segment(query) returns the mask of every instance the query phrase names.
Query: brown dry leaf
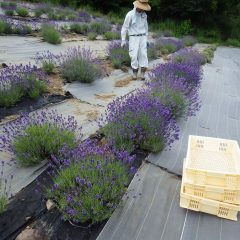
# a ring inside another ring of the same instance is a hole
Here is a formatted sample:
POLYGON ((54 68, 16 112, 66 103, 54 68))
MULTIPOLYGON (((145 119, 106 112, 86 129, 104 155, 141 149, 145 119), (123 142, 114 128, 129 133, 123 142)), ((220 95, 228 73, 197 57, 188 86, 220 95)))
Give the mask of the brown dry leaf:
POLYGON ((116 96, 115 94, 105 94, 99 95, 101 94, 95 94, 96 98, 103 100, 107 100, 112 98, 116 96))
POLYGON ((57 94, 64 95, 64 91, 63 89, 64 85, 63 80, 61 76, 58 72, 55 73, 50 75, 49 79, 50 79, 48 87, 48 92, 53 94, 57 94))
POLYGON ((95 110, 91 110, 87 112, 87 118, 90 120, 96 120, 98 116, 99 112, 100 111, 95 110))
POLYGON ((128 78, 126 79, 117 81, 115 84, 115 87, 124 87, 128 85, 132 79, 133 78, 128 78))

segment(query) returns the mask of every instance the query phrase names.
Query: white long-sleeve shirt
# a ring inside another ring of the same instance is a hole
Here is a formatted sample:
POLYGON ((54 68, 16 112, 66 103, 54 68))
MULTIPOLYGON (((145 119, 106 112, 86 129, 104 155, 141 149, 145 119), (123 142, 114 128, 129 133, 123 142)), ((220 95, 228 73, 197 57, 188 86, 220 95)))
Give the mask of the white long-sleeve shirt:
POLYGON ((121 37, 123 41, 125 41, 127 32, 128 32, 129 35, 133 35, 144 34, 148 35, 148 29, 147 14, 144 12, 141 13, 136 11, 136 8, 134 8, 134 9, 128 12, 125 18, 124 24, 123 24, 121 32, 121 37))

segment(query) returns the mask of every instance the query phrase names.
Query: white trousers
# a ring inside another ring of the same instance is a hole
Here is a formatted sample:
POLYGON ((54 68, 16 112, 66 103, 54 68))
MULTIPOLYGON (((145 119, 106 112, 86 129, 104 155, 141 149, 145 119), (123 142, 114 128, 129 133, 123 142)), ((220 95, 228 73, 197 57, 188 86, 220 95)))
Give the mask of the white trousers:
POLYGON ((129 39, 129 53, 131 60, 131 67, 134 69, 138 69, 139 67, 146 68, 148 67, 147 47, 147 36, 130 36, 129 39))

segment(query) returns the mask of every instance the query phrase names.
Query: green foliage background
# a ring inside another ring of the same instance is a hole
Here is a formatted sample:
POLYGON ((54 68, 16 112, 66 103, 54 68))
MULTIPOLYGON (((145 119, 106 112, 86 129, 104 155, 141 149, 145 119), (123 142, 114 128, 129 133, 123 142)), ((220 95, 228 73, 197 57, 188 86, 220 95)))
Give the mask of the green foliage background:
MULTIPOLYGON (((181 20, 190 20, 196 26, 205 27, 211 29, 220 29, 223 38, 235 38, 240 39, 240 1, 238 0, 165 0, 148 0, 152 7, 152 11, 149 15, 150 20, 156 22, 168 19, 181 20)), ((122 17, 126 14, 127 11, 133 7, 132 2, 134 0, 116 0, 112 1, 92 0, 40 0, 37 2, 51 2, 55 4, 60 4, 65 6, 80 7, 84 5, 90 6, 94 9, 102 12, 107 15, 110 12, 122 17)), ((31 2, 37 0, 28 0, 31 2)))

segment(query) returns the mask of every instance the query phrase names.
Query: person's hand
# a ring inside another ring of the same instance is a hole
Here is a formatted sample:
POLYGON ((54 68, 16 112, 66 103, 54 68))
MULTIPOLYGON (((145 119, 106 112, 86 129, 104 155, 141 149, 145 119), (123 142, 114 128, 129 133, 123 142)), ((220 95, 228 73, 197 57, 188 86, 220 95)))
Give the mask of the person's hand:
POLYGON ((122 47, 126 46, 126 40, 122 40, 121 44, 121 48, 122 47))

